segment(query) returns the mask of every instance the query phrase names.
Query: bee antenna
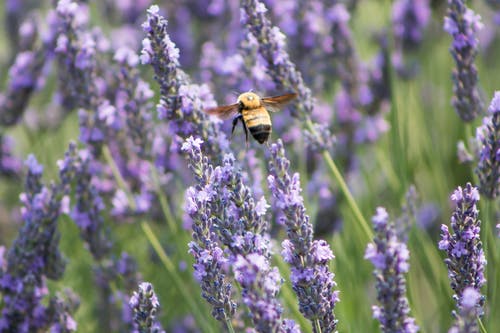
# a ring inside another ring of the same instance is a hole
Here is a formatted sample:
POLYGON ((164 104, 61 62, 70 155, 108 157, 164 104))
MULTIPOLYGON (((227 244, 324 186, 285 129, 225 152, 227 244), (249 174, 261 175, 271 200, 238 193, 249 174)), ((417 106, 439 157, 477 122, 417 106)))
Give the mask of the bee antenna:
POLYGON ((235 96, 236 97, 237 97, 241 94, 239 93, 238 92, 233 90, 232 92, 231 90, 231 94, 235 96))

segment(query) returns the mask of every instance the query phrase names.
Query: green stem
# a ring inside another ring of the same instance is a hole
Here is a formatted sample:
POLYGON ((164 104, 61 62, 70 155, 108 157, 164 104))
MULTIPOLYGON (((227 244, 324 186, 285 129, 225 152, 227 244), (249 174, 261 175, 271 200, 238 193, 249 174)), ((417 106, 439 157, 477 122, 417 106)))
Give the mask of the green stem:
POLYGON ((319 323, 319 321, 318 319, 314 320, 315 332, 316 333, 320 333, 322 332, 321 327, 319 323))
POLYGON ((103 145, 102 147, 102 151, 104 156, 104 158, 111 168, 111 170, 119 188, 123 189, 125 191, 131 205, 135 206, 135 202, 134 202, 133 198, 129 197, 131 195, 127 184, 122 176, 120 171, 118 167, 115 162, 114 158, 112 156, 108 146, 107 145, 103 145))
POLYGON ((482 333, 487 333, 487 331, 481 319, 482 318, 477 317, 478 322, 480 329, 482 333))
POLYGON ((480 205, 483 219, 482 229, 484 237, 483 242, 483 247, 488 263, 486 267, 487 285, 487 300, 490 304, 491 313, 490 314, 491 318, 497 318, 495 313, 497 309, 497 296, 496 296, 498 280, 495 278, 496 268, 499 261, 496 249, 496 241, 493 230, 495 230, 495 226, 491 225, 493 213, 491 210, 492 203, 490 199, 485 198, 480 201, 480 205))
POLYGON ((186 286, 183 282, 182 278, 178 275, 174 265, 170 259, 165 252, 158 239, 147 222, 141 220, 140 224, 143 231, 153 248, 172 278, 174 283, 185 299, 193 311, 193 315, 196 317, 197 321, 201 327, 212 332, 213 331, 207 323, 207 319, 203 317, 203 316, 197 304, 192 297, 192 293, 188 292, 186 286))
POLYGON ((235 332, 230 319, 226 319, 225 324, 226 322, 226 326, 230 333, 235 333, 235 332))
POLYGON ((178 230, 177 224, 175 222, 175 218, 172 213, 168 202, 166 197, 161 189, 159 185, 160 183, 159 178, 158 171, 154 166, 151 170, 152 175, 155 186, 155 190, 160 202, 161 207, 166 220, 169 227, 174 234, 177 234, 178 230))
MULTIPOLYGON (((328 151, 325 150, 321 153, 326 163, 334 178, 338 183, 342 192, 346 198, 348 203, 364 233, 368 240, 370 240, 373 238, 373 234, 366 220, 362 214, 347 185, 345 181, 328 151)), ((310 131, 315 132, 315 129, 311 120, 307 118, 306 125, 310 131)))

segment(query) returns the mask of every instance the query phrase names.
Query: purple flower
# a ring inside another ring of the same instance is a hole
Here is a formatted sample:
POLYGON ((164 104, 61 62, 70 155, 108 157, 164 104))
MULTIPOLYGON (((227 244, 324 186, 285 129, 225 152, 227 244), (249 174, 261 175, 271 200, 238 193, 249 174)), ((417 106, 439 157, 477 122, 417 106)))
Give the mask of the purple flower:
POLYGON ((483 120, 483 125, 476 130, 476 141, 479 147, 478 156, 477 155, 478 163, 475 172, 478 176, 480 185, 479 188, 480 192, 490 199, 496 198, 500 193, 500 92, 496 91, 494 96, 488 109, 488 114, 483 120))
MULTIPOLYGON (((186 201, 186 209, 193 221, 193 239, 206 239, 203 244, 213 246, 219 254, 218 261, 223 264, 222 250, 212 241, 199 233, 203 230, 212 230, 229 251, 230 255, 228 261, 234 268, 235 279, 241 284, 243 301, 247 306, 256 330, 260 332, 286 332, 286 326, 281 318, 282 308, 276 297, 279 290, 281 278, 277 269, 271 266, 269 261, 270 255, 267 236, 260 236, 268 228, 264 216, 267 204, 263 198, 256 204, 250 189, 245 185, 241 171, 237 169, 234 157, 230 154, 224 155, 223 164, 213 169, 208 163, 208 159, 201 154, 201 140, 188 138, 183 145, 183 150, 188 153, 190 160, 190 167, 199 183, 195 187, 188 190, 186 201), (200 220, 205 221, 205 226, 200 226, 200 220)), ((203 282, 214 278, 213 268, 207 267, 207 263, 212 263, 216 259, 210 250, 202 250, 196 253, 196 242, 191 242, 191 252, 197 259, 195 266, 195 275, 204 288, 203 282)), ((213 313, 218 313, 215 308, 213 313)))
POLYGON ((42 303, 43 298, 47 295, 46 278, 57 280, 61 278, 65 269, 65 261, 58 249, 60 235, 57 229, 57 221, 61 211, 61 201, 64 194, 64 185, 52 183, 48 188, 41 183, 43 168, 31 154, 25 163, 28 168, 25 191, 20 197, 23 205, 22 212, 24 223, 17 238, 7 253, 7 260, 0 270, 0 290, 3 296, 3 308, 0 320, 2 332, 6 327, 10 331, 41 331, 59 323, 59 314, 53 306, 54 298, 50 300, 48 307, 42 303))
POLYGON ((321 240, 313 240, 313 230, 309 218, 306 214, 302 196, 300 194, 301 189, 298 173, 290 177, 289 170, 290 162, 286 159, 282 142, 278 139, 278 142, 271 145, 271 159, 269 166, 268 184, 277 206, 284 213, 288 239, 284 240, 282 244, 283 250, 282 254, 286 262, 291 265, 291 279, 293 288, 299 299, 299 309, 303 315, 313 323, 313 331, 317 332, 318 328, 323 332, 335 332, 337 321, 333 313, 334 307, 338 299, 338 292, 332 289, 337 285, 334 281, 334 274, 329 271, 328 266, 329 261, 334 257, 327 243, 321 240))
POLYGON ((427 25, 431 14, 428 0, 417 0, 413 1, 409 0, 399 0, 393 3, 392 14, 393 26, 395 38, 399 41, 404 49, 411 49, 416 47, 421 42, 423 35, 423 30, 427 25))
POLYGON ((474 62, 477 52, 478 42, 476 34, 481 27, 480 16, 474 13, 471 9, 467 8, 463 0, 448 0, 448 10, 444 22, 444 30, 453 36, 453 42, 450 51, 455 61, 456 65, 452 75, 454 84, 454 95, 452 103, 456 111, 462 120, 468 122, 476 118, 476 116, 482 112, 483 104, 478 88, 478 77, 476 68, 474 62))
POLYGON ((80 229, 81 236, 88 246, 91 253, 97 261, 109 254, 111 243, 104 227, 104 223, 101 211, 105 208, 98 189, 92 181, 94 175, 91 169, 91 165, 93 157, 88 150, 81 150, 77 151, 74 144, 71 143, 64 160, 58 161, 61 182, 66 186, 65 195, 69 190, 69 186, 75 183, 74 203, 71 209, 70 216, 80 229))
POLYGON ((91 108, 96 108, 99 101, 98 94, 95 83, 96 73, 96 65, 95 54, 96 42, 91 34, 86 28, 88 17, 86 11, 86 6, 70 0, 59 0, 57 7, 58 23, 59 29, 57 37, 57 46, 55 51, 59 65, 59 76, 60 86, 63 97, 63 105, 68 109, 73 109, 74 107, 91 108))
MULTIPOLYGON (((130 48, 122 47, 115 52, 114 60, 119 64, 119 84, 115 95, 116 115, 116 119, 113 125, 119 125, 125 128, 127 140, 122 143, 129 148, 141 158, 147 158, 151 153, 154 132, 153 127, 153 118, 151 113, 153 92, 148 83, 142 80, 137 68, 138 62, 138 56, 130 48)), ((118 126, 117 130, 121 129, 118 126)))
POLYGON ((10 177, 14 177, 19 176, 22 166, 22 161, 17 158, 13 155, 12 156, 12 151, 13 141, 11 137, 4 135, 0 135, 0 175, 10 177))
POLYGON ((159 324, 155 318, 160 305, 151 283, 145 282, 139 283, 138 292, 134 291, 133 295, 130 298, 129 305, 133 312, 135 327, 134 327, 137 332, 146 333, 156 333, 165 332, 160 328, 159 324))
POLYGON ((201 287, 203 297, 212 307, 212 316, 223 323, 229 322, 236 311, 236 304, 231 298, 232 286, 223 270, 224 265, 227 260, 217 242, 214 230, 214 217, 222 216, 222 205, 214 200, 208 200, 214 194, 220 192, 220 184, 214 181, 215 176, 213 166, 209 164, 207 157, 203 156, 201 150, 202 139, 189 137, 182 146, 182 150, 187 154, 190 168, 194 173, 197 184, 186 191, 186 198, 185 209, 192 221, 193 241, 189 243, 190 252, 195 259, 194 270, 194 275, 201 287))
MULTIPOLYGON (((460 311, 462 307, 465 288, 474 288, 479 294, 481 288, 486 281, 484 276, 484 272, 486 261, 480 238, 480 222, 476 205, 479 199, 479 190, 468 183, 465 188, 458 187, 451 196, 451 200, 455 203, 456 207, 451 219, 451 232, 446 225, 442 225, 441 230, 441 240, 439 243, 439 249, 446 251, 447 255, 445 262, 447 266, 451 287, 455 293, 454 298, 460 311)), ((479 317, 483 315, 484 296, 481 296, 478 302, 477 309, 479 317)))
POLYGON ((372 307, 373 311, 373 315, 380 323, 380 327, 383 332, 417 332, 419 328, 415 323, 415 319, 409 316, 410 309, 406 295, 406 283, 404 274, 408 272, 409 266, 408 262, 409 258, 409 252, 406 246, 398 237, 394 223, 389 222, 389 216, 384 207, 378 207, 375 215, 372 219, 375 233, 375 237, 373 243, 368 244, 365 254, 365 259, 370 260, 375 267, 374 275, 376 278, 377 298, 379 305, 372 307))
POLYGON ((189 78, 179 66, 179 51, 171 40, 167 31, 167 20, 158 14, 158 7, 154 5, 148 11, 147 21, 143 23, 143 28, 147 35, 143 42, 141 61, 149 64, 153 67, 156 79, 160 87, 160 102, 157 107, 160 119, 168 121, 169 129, 172 136, 177 142, 200 133, 203 140, 207 142, 206 148, 211 156, 217 157, 220 161, 223 152, 228 146, 227 140, 215 123, 208 120, 208 116, 201 110, 214 105, 213 97, 209 91, 207 86, 191 84, 189 78))
POLYGON ((12 126, 21 118, 35 89, 39 86, 42 81, 43 69, 48 59, 48 53, 44 45, 36 38, 33 40, 39 43, 34 42, 27 46, 27 49, 17 54, 12 65, 9 70, 9 80, 6 88, 5 95, 0 95, 0 123, 5 126, 12 126))
POLYGON ((459 313, 454 312, 455 321, 454 326, 447 333, 480 333, 479 327, 477 323, 477 317, 481 315, 482 307, 483 297, 476 289, 471 287, 467 287, 463 292, 459 313))
POLYGON ((245 256, 237 255, 234 265, 235 277, 243 288, 242 297, 245 304, 249 307, 251 316, 257 332, 293 332, 299 329, 292 320, 281 320, 282 308, 276 297, 277 293, 280 289, 281 279, 278 269, 275 267, 270 270, 269 259, 265 256, 256 253, 252 253, 245 256))

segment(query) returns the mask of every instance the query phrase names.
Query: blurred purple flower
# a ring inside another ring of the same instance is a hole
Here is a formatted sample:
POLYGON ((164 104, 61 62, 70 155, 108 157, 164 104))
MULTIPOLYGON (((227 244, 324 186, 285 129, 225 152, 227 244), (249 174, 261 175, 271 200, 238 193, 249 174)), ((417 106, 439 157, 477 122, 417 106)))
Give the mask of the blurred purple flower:
MULTIPOLYGON (((467 183, 466 188, 458 187, 451 196, 451 200, 455 203, 456 207, 451 219, 452 234, 449 230, 447 226, 443 224, 441 228, 441 240, 439 243, 439 249, 446 251, 447 255, 445 262, 447 266, 451 287, 455 293, 453 297, 456 302, 459 309, 462 307, 465 288, 472 287, 479 293, 481 288, 486 281, 484 274, 486 259, 484 254, 480 237, 480 221, 478 217, 477 203, 480 197, 478 189, 467 183)), ((483 314, 484 296, 481 296, 477 306, 477 314, 482 317, 483 314)))
POLYGON ((477 321, 477 317, 481 315, 482 307, 481 303, 483 298, 481 294, 473 287, 467 287, 463 292, 462 300, 459 312, 454 314, 455 318, 455 322, 453 327, 451 327, 448 333, 479 333, 480 331, 477 321))
POLYGON ((423 39, 423 31, 429 22, 431 12, 429 0, 398 0, 393 3, 392 12, 392 17, 394 33, 396 40, 398 40, 401 45, 405 50, 417 47, 423 39))
POLYGON ((58 30, 55 52, 59 66, 58 71, 61 91, 63 99, 62 103, 68 109, 72 109, 76 107, 87 108, 96 107, 95 103, 98 103, 96 86, 94 82, 95 76, 95 56, 94 58, 96 44, 86 26, 88 22, 88 12, 85 4, 77 3, 70 0, 60 0, 57 4, 56 10, 57 14, 58 30))
POLYGON ((77 183, 74 186, 74 203, 69 214, 80 229, 81 236, 86 243, 93 257, 98 261, 107 256, 111 247, 111 243, 105 229, 101 212, 104 208, 104 204, 98 190, 92 182, 95 170, 92 170, 92 156, 88 150, 84 149, 77 150, 76 145, 71 142, 63 160, 58 161, 59 172, 61 181, 65 186, 65 194, 68 194, 72 184, 77 183))
POLYGON ((57 227, 57 221, 61 212, 61 203, 64 193, 64 185, 51 184, 48 188, 41 183, 43 166, 39 164, 34 156, 30 155, 26 162, 28 169, 26 180, 25 193, 21 194, 23 225, 17 238, 7 253, 7 261, 0 270, 0 287, 3 297, 3 307, 0 319, 0 332, 24 332, 44 330, 58 323, 62 312, 55 309, 55 298, 51 299, 48 306, 44 304, 43 299, 48 293, 46 285, 46 278, 57 280, 61 278, 65 269, 65 261, 58 249, 60 236, 57 227))
POLYGON ((480 186, 479 187, 480 192, 490 199, 496 198, 500 193, 500 91, 496 91, 494 96, 488 109, 488 114, 483 120, 483 125, 477 129, 475 138, 480 149, 477 156, 478 164, 475 171, 479 179, 480 186))
POLYGON ((201 333, 200 329, 196 326, 196 323, 192 315, 188 315, 180 319, 179 317, 179 319, 172 322, 171 327, 168 331, 174 333, 201 333))
POLYGON ((478 86, 478 79, 477 70, 474 61, 477 53, 478 43, 476 35, 478 31, 482 28, 481 18, 465 5, 464 0, 448 0, 448 8, 447 15, 444 20, 444 30, 453 36, 453 42, 450 51, 455 61, 456 65, 452 75, 454 84, 454 95, 452 103, 457 113, 463 121, 470 122, 483 112, 483 102, 481 98, 478 86))
POLYGON ((12 154, 13 139, 10 136, 0 135, 0 175, 4 176, 9 177, 17 178, 20 174, 22 165, 22 161, 20 160, 12 154))
POLYGON ((4 95, 0 95, 0 123, 4 126, 12 126, 21 118, 26 108, 33 93, 43 81, 43 69, 49 58, 47 52, 47 47, 39 41, 39 36, 36 35, 31 45, 26 46, 26 49, 16 55, 13 63, 9 70, 9 78, 4 95))
POLYGON ((409 53, 419 48, 423 38, 423 33, 429 22, 431 11, 429 0, 398 0, 393 3, 392 12, 393 31, 395 42, 395 52, 393 55, 393 63, 398 74, 405 79, 413 77, 416 74, 418 65, 415 60, 411 63, 407 58, 409 53))
POLYGON ((338 292, 332 289, 337 285, 334 281, 334 274, 329 271, 328 264, 334 255, 325 241, 313 240, 313 230, 304 206, 299 177, 297 173, 290 177, 289 171, 290 161, 286 158, 282 142, 278 139, 277 143, 271 145, 271 158, 269 165, 268 185, 271 192, 276 201, 276 205, 284 214, 284 223, 287 229, 287 238, 282 244, 283 250, 282 254, 286 262, 291 265, 291 279, 293 288, 299 299, 299 309, 303 315, 313 323, 313 332, 335 332, 337 322, 333 312, 335 305, 338 300, 338 292))
POLYGON ((406 281, 404 275, 409 269, 409 252, 404 242, 397 236, 395 223, 389 223, 389 216, 384 207, 378 207, 376 214, 372 218, 375 234, 374 242, 368 244, 365 254, 365 259, 370 260, 375 268, 374 275, 376 278, 377 298, 379 305, 372 307, 374 316, 380 323, 380 327, 383 332, 417 332, 419 329, 415 323, 415 319, 409 316, 410 310, 408 300, 406 297, 406 281))

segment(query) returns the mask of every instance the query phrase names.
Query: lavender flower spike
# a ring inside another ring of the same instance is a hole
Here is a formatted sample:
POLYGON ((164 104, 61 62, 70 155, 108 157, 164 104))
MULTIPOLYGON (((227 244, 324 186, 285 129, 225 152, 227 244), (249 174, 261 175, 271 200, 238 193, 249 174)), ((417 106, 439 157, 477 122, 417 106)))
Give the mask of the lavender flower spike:
MULTIPOLYGON (((480 198, 479 193, 477 188, 468 183, 465 188, 458 187, 451 196, 451 200, 457 205, 451 219, 452 234, 446 225, 442 225, 441 229, 442 233, 438 249, 446 251, 448 258, 444 259, 448 269, 448 274, 451 286, 455 293, 453 297, 455 300, 459 309, 462 307, 465 288, 473 287, 479 294, 481 288, 486 281, 484 276, 484 272, 486 261, 480 238, 480 222, 476 205, 480 198)), ((478 309, 478 315, 482 317, 485 297, 481 295, 477 305, 478 309)))
POLYGON ((189 245, 189 251, 195 259, 194 270, 194 276, 201 286, 203 298, 213 307, 212 316, 223 323, 228 323, 236 311, 236 305, 231 298, 232 286, 223 271, 223 267, 227 261, 222 250, 218 245, 213 229, 213 216, 222 216, 221 205, 212 199, 220 190, 219 184, 214 181, 213 167, 208 162, 207 157, 202 155, 201 150, 202 139, 189 137, 181 148, 188 155, 189 168, 193 171, 197 184, 186 191, 186 201, 184 209, 192 220, 193 240, 189 245))
POLYGON ((207 86, 191 84, 189 77, 179 66, 179 50, 172 41, 167 32, 167 20, 159 14, 159 7, 153 4, 147 11, 147 19, 142 26, 148 36, 142 41, 143 47, 140 59, 143 64, 149 64, 154 68, 155 78, 160 87, 160 102, 157 107, 158 117, 169 122, 169 131, 180 148, 182 141, 191 136, 200 135, 207 144, 205 148, 211 156, 222 160, 221 152, 228 149, 229 142, 216 123, 210 120, 202 110, 216 104, 207 86))
POLYGON ((0 269, 0 292, 2 296, 2 309, 0 317, 0 332, 33 332, 46 331, 49 327, 58 323, 57 313, 52 304, 45 306, 42 300, 47 294, 46 278, 57 280, 61 278, 65 269, 65 261, 58 248, 60 236, 57 227, 57 221, 62 209, 62 187, 54 184, 49 187, 44 186, 41 182, 43 166, 39 164, 34 156, 30 155, 25 163, 29 168, 26 181, 25 191, 20 197, 24 206, 21 211, 24 222, 17 238, 8 252, 6 269, 0 269))
POLYGON ((456 111, 462 120, 468 122, 473 120, 483 109, 483 103, 478 88, 478 76, 476 67, 474 61, 477 53, 478 41, 476 34, 482 27, 480 16, 466 6, 463 0, 448 0, 448 8, 447 15, 444 20, 444 30, 453 36, 453 42, 450 51, 456 63, 456 68, 452 74, 454 85, 454 95, 452 103, 456 111))
POLYGON ((476 139, 480 148, 477 167, 475 171, 478 176, 480 185, 479 189, 482 194, 491 199, 498 197, 500 194, 500 91, 496 91, 492 100, 488 112, 488 116, 484 118, 482 126, 477 129, 476 135, 476 139))
POLYGON ((305 211, 298 172, 291 177, 288 170, 291 163, 286 159, 282 141, 278 139, 277 143, 271 145, 271 159, 269 163, 269 172, 268 181, 269 187, 278 207, 285 215, 284 222, 286 226, 288 239, 282 242, 284 260, 291 265, 291 280, 293 288, 299 299, 299 311, 313 323, 313 332, 335 332, 337 323, 333 311, 338 299, 338 291, 332 290, 336 286, 333 273, 329 271, 328 264, 334 256, 327 242, 320 240, 313 240, 313 228, 305 211))
POLYGON ((293 320, 281 320, 282 308, 277 298, 277 294, 281 285, 281 277, 277 267, 271 268, 268 258, 264 255, 257 253, 252 253, 245 256, 237 255, 234 266, 236 280, 240 283, 243 289, 242 294, 243 301, 248 307, 257 332, 295 333, 300 331, 298 327, 293 320))
POLYGON ((374 275, 376 276, 377 299, 380 305, 372 307, 374 316, 380 323, 381 332, 391 332, 410 333, 417 332, 419 329, 415 322, 414 318, 409 316, 410 309, 406 295, 406 283, 404 274, 408 272, 409 266, 408 262, 409 256, 409 252, 406 246, 398 237, 394 223, 389 223, 389 216, 384 207, 378 207, 376 214, 372 219, 374 227, 375 235, 374 242, 368 245, 365 254, 365 259, 370 260, 375 267, 374 275))
POLYGON ((157 333, 164 332, 155 320, 156 313, 160 305, 151 283, 145 282, 140 283, 138 292, 134 292, 129 302, 129 305, 133 311, 134 319, 136 326, 136 332, 143 333, 157 333))

